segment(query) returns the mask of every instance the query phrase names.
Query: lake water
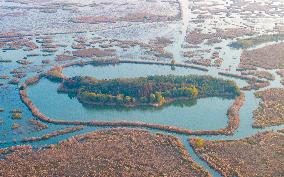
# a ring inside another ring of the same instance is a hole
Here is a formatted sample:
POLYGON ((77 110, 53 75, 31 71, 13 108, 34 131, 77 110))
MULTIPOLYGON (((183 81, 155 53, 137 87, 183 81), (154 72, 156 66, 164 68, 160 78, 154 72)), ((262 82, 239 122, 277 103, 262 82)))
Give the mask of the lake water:
MULTIPOLYGON (((117 121, 121 120, 128 121, 139 121, 165 125, 170 125, 193 130, 212 130, 226 127, 228 119, 226 115, 227 110, 234 100, 214 97, 210 98, 203 98, 193 102, 173 103, 160 108, 146 107, 131 108, 113 107, 103 107, 99 106, 89 107, 84 106, 75 98, 71 98, 66 94, 61 94, 57 93, 58 84, 50 81, 46 79, 42 79, 39 83, 28 88, 28 94, 34 103, 42 112, 48 116, 56 119, 89 121, 93 120, 112 121, 117 121)), ((173 74, 178 75, 193 74, 196 70, 181 68, 172 71, 170 66, 145 65, 129 64, 122 64, 113 66, 113 65, 94 67, 95 66, 76 67, 72 67, 64 69, 63 72, 66 76, 70 77, 79 75, 86 76, 86 75, 93 76, 99 79, 106 79, 124 77, 135 77, 152 75, 159 74, 157 75, 173 74)))
MULTIPOLYGON (((98 47, 102 44, 107 44, 113 39, 138 41, 147 43, 157 37, 167 37, 174 42, 165 48, 166 51, 173 54, 173 58, 179 63, 200 57, 208 60, 214 52, 218 52, 223 61, 220 67, 208 67, 209 72, 179 67, 172 68, 168 66, 139 64, 124 64, 100 66, 69 67, 62 71, 67 77, 80 76, 91 76, 101 79, 142 77, 150 75, 187 75, 191 74, 204 75, 233 80, 241 87, 246 86, 246 82, 242 80, 218 75, 218 72, 228 72, 235 73, 240 61, 242 50, 238 49, 233 49, 228 45, 236 39, 224 39, 220 42, 208 45, 205 41, 197 46, 190 46, 187 42, 187 33, 196 29, 202 29, 205 33, 214 31, 218 28, 226 28, 253 27, 257 35, 272 31, 276 24, 283 24, 282 13, 277 14, 276 9, 272 9, 272 16, 267 15, 263 18, 255 18, 259 12, 257 11, 248 18, 242 18, 243 14, 210 13, 210 7, 202 7, 203 2, 199 2, 184 0, 179 0, 181 13, 181 19, 177 21, 157 23, 135 23, 91 24, 69 24, 70 20, 56 20, 68 18, 76 14, 62 9, 53 14, 42 13, 35 9, 30 9, 27 14, 29 18, 20 15, 13 16, 5 15, 5 11, 22 11, 26 13, 28 8, 35 6, 30 4, 19 4, 15 2, 0 2, 0 8, 3 12, 1 17, 0 28, 2 32, 21 31, 28 34, 58 32, 82 31, 87 29, 89 32, 78 34, 73 33, 52 35, 55 45, 67 44, 67 47, 59 47, 58 51, 48 56, 44 56, 39 43, 39 48, 32 51, 17 50, 5 51, 0 51, 0 58, 12 60, 12 63, 0 63, 0 75, 7 75, 13 77, 11 71, 17 67, 27 71, 27 77, 20 80, 22 82, 27 78, 48 70, 55 65, 65 64, 54 62, 55 56, 74 51, 71 46, 76 38, 81 35, 87 39, 87 43, 92 42, 92 38, 101 37, 108 41, 92 43, 89 47, 98 47), (40 55, 36 57, 27 57, 33 64, 26 66, 22 66, 16 63, 16 60, 22 59, 31 53, 40 55), (183 52, 195 51, 196 57, 189 58, 183 56, 183 52), (201 15, 207 16, 204 22, 194 23, 201 15), (42 59, 50 59, 52 64, 42 65, 42 59)), ((75 98, 71 98, 66 94, 57 94, 58 83, 54 83, 46 79, 42 79, 39 83, 28 88, 28 95, 41 112, 54 119, 73 121, 91 121, 95 120, 108 121, 139 121, 158 124, 175 126, 192 130, 213 130, 227 127, 227 109, 232 105, 233 100, 214 97, 210 98, 204 98, 191 102, 173 103, 160 108, 146 107, 131 108, 113 107, 85 107, 75 98)), ((8 80, 0 80, 4 85, 0 90, 0 108, 4 108, 5 112, 0 112, 0 148, 25 144, 20 141, 26 137, 40 136, 69 127, 65 125, 56 125, 47 123, 48 129, 37 131, 33 130, 28 120, 34 117, 25 105, 20 100, 18 87, 7 84, 8 80), (10 113, 14 109, 21 109, 23 113, 23 118, 19 120, 13 120, 10 113), (12 127, 15 123, 21 125, 19 129, 13 130, 12 127)), ((246 100, 240 111, 240 125, 233 136, 201 136, 202 138, 216 140, 227 140, 247 137, 262 131, 283 129, 284 125, 270 127, 263 129, 253 129, 253 112, 258 106, 260 100, 254 97, 255 91, 245 91, 246 100)), ((114 45, 112 48, 117 50, 118 59, 137 60, 145 58, 152 61, 161 59, 142 47, 138 46, 131 47, 127 49, 114 45)), ((35 147, 41 147, 47 144, 53 144, 76 135, 113 127, 85 127, 80 131, 58 136, 43 141, 28 143, 35 147)), ((196 137, 171 133, 180 138, 194 160, 208 170, 215 177, 221 175, 209 167, 207 163, 199 159, 187 142, 188 138, 196 137)), ((276 70, 267 70, 258 68, 258 70, 270 71, 276 78, 268 88, 283 88, 280 82, 281 78, 276 74, 276 70)), ((227 11, 228 5, 235 1, 218 1, 210 1, 206 2, 219 6, 227 11)), ((85 6, 78 7, 80 13, 87 12, 92 12, 104 14, 105 8, 87 11, 85 6)), ((160 132, 160 130, 146 129, 152 132, 160 132)), ((91 60, 88 58, 77 58, 77 60, 91 60)), ((36 44, 36 36, 31 36, 31 37, 36 44)), ((270 43, 257 46, 261 47, 270 43)), ((236 10, 233 5, 231 8, 236 10)))

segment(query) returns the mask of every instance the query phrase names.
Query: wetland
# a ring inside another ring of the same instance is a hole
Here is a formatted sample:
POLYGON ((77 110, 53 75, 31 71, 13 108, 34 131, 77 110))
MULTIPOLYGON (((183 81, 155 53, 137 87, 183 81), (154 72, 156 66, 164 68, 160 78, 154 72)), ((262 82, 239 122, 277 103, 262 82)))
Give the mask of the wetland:
POLYGON ((108 0, 82 1, 56 0, 50 1, 14 0, 0 1, 0 176, 215 176, 283 176, 284 113, 283 52, 284 3, 279 0, 243 0, 239 1, 229 0, 180 0, 156 1, 140 0, 112 1, 108 0))

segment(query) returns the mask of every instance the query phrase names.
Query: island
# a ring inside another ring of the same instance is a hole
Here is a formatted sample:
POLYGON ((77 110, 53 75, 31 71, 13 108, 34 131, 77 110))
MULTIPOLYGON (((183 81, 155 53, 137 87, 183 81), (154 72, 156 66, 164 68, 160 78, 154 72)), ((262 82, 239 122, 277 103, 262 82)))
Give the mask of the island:
POLYGON ((199 98, 220 96, 218 97, 234 98, 240 95, 240 90, 236 84, 232 81, 215 78, 208 76, 186 75, 188 76, 160 75, 151 76, 134 78, 105 79, 100 80, 93 77, 85 76, 86 77, 77 76, 63 80, 58 89, 58 92, 63 93, 67 93, 77 98, 82 104, 93 105, 116 106, 134 107, 135 106, 160 106, 180 100, 193 100, 199 98))

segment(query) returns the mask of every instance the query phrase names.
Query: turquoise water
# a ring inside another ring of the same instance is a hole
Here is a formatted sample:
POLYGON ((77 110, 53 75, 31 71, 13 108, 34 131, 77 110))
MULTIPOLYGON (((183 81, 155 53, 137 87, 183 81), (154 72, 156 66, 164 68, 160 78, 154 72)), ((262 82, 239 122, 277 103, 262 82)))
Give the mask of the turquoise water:
POLYGON ((211 98, 205 98, 197 100, 197 102, 186 102, 183 104, 173 104, 167 105, 161 108, 144 107, 132 109, 123 108, 119 107, 115 108, 91 107, 85 107, 74 98, 70 98, 67 94, 58 94, 57 92, 58 84, 51 82, 46 79, 42 79, 38 84, 28 88, 28 94, 35 105, 46 115, 55 119, 89 121, 93 120, 112 121, 116 120, 135 121, 140 121, 158 124, 176 126, 182 128, 186 128, 194 130, 198 130, 202 129, 207 130, 212 130, 225 127, 227 123, 227 118, 226 114, 228 107, 232 104, 233 100, 218 98, 215 97, 211 98))
MULTIPOLYGON (((195 102, 187 102, 171 104, 160 108, 141 107, 128 109, 119 107, 114 108, 94 107, 85 107, 75 99, 70 97, 66 94, 57 94, 58 84, 51 82, 46 79, 42 79, 39 83, 28 88, 28 93, 31 99, 38 108, 45 114, 54 119, 92 121, 92 120, 113 121, 125 120, 128 121, 140 121, 158 124, 175 126, 192 130, 213 130, 226 127, 228 118, 226 117, 227 110, 234 100, 218 98, 206 98, 200 99, 195 102)), ((30 129, 27 120, 33 117, 28 109, 19 98, 17 86, 7 86, 9 87, 0 89, 0 107, 5 109, 6 112, 0 113, 0 119, 4 120, 4 124, 0 125, 1 129, 0 134, 0 148, 24 144, 19 141, 26 137, 39 136, 68 127, 67 126, 48 124, 49 128, 38 132, 30 129), (12 120, 10 117, 10 111, 15 108, 22 108, 24 117, 20 120, 12 120), (17 130, 11 130, 12 123, 19 123, 22 127, 17 130)), ((118 64, 116 65, 94 66, 89 65, 82 67, 75 66, 63 69, 63 73, 69 77, 80 75, 83 76, 92 76, 101 79, 105 79, 127 77, 136 77, 152 75, 169 75, 167 74, 182 75, 196 74, 201 75, 210 75, 215 77, 234 80, 240 86, 246 85, 245 81, 230 78, 218 75, 218 70, 209 67, 209 72, 179 67, 172 68, 169 66, 141 64, 118 64)), ((245 92, 246 97, 246 101, 240 112, 240 126, 233 136, 202 136, 202 138, 215 140, 222 139, 226 140, 231 139, 238 139, 250 136, 260 131, 271 130, 276 130, 284 127, 284 126, 276 126, 263 129, 253 129, 251 126, 253 122, 252 117, 253 110, 257 108, 259 101, 254 95, 254 91, 245 92)), ((106 128, 113 128, 111 127, 86 127, 82 130, 77 132, 62 135, 38 142, 28 143, 36 147, 41 147, 47 144, 53 144, 68 138, 72 136, 106 128)), ((15 67, 15 60, 25 56, 27 52, 21 51, 13 51, 14 56, 9 52, 1 54, 4 59, 13 59, 13 62, 1 66, 1 71, 7 73, 15 67)), ((188 150, 193 159, 207 169, 215 176, 220 175, 210 168, 207 164, 199 159, 187 143, 187 139, 195 136, 183 136, 185 135, 173 134, 181 139, 188 150)), ((273 75, 277 76, 275 81, 271 82, 271 87, 282 87, 280 84, 280 79, 273 70, 273 75)), ((39 64, 43 58, 32 57, 30 58, 35 64, 39 64)), ((156 133, 156 130, 146 129, 156 133)), ((33 76, 29 72, 28 76, 33 76)))
MULTIPOLYGON (((190 102, 182 104, 173 104, 165 106, 161 108, 138 108, 132 109, 118 108, 84 107, 77 99, 71 98, 66 94, 58 94, 57 92, 58 84, 52 82, 46 79, 42 79, 38 84, 28 88, 28 93, 33 102, 42 112, 50 117, 67 120, 84 120, 88 121, 92 120, 115 121, 119 120, 136 121, 140 121, 165 125, 169 125, 194 130, 212 130, 226 127, 228 118, 226 117, 227 110, 233 102, 233 100, 219 98, 206 98, 200 99, 195 102, 190 102)), ((206 72, 183 68, 177 68, 174 70, 169 66, 148 65, 134 64, 121 64, 117 65, 111 65, 95 67, 90 65, 82 67, 75 66, 63 69, 63 72, 66 76, 71 77, 80 75, 83 76, 92 76, 101 79, 107 79, 123 77, 137 77, 151 75, 162 75, 173 74, 177 75, 198 74, 206 74, 206 72)), ((188 137, 186 136, 174 134, 182 140, 186 148, 189 152, 192 158, 198 163, 204 167, 214 176, 221 176, 217 172, 209 167, 208 164, 199 159, 187 142, 188 137)), ((94 128, 89 127, 80 133, 91 131, 98 128, 94 128)), ((153 132, 157 132, 157 131, 149 129, 153 132)), ((60 139, 63 137, 57 137, 60 139)))
MULTIPOLYGON (((54 119, 74 120, 89 121, 93 120, 114 121, 122 120, 133 121, 140 121, 165 125, 170 125, 193 130, 210 130, 224 128, 227 124, 227 118, 226 114, 228 107, 232 104, 233 100, 218 98, 208 98, 200 99, 195 102, 186 102, 167 105, 161 108, 153 108, 145 107, 128 109, 118 107, 114 108, 92 107, 85 107, 76 100, 71 98, 64 94, 58 94, 57 91, 58 84, 42 79, 38 84, 33 86, 28 89, 28 93, 31 99, 38 108, 45 114, 54 119)), ((91 66, 66 68, 63 73, 70 77, 79 75, 84 76, 92 76, 101 79, 105 79, 123 77, 135 77, 151 75, 165 75, 169 74, 182 75, 192 74, 205 75, 207 74, 216 77, 228 79, 232 79, 230 78, 218 75, 218 71, 226 71, 230 68, 234 74, 239 61, 241 50, 234 50, 227 46, 232 40, 228 39, 213 45, 200 44, 199 48, 187 48, 185 41, 187 31, 199 27, 190 21, 196 19, 199 13, 194 12, 196 2, 191 2, 187 0, 179 0, 182 12, 181 20, 173 23, 174 24, 148 26, 148 24, 139 24, 116 28, 101 27, 103 29, 91 28, 87 28, 95 31, 82 34, 90 40, 97 35, 108 37, 105 39, 125 39, 129 40, 133 39, 146 42, 158 36, 162 36, 173 37, 173 44, 164 49, 173 54, 173 58, 178 62, 182 62, 188 58, 182 56, 182 51, 196 51, 201 50, 199 53, 203 58, 210 58, 213 52, 218 51, 224 60, 223 64, 220 68, 208 67, 209 72, 205 72, 188 68, 176 67, 174 71, 170 66, 147 65, 137 64, 124 64, 103 66, 97 67, 91 66), (216 47, 222 47, 221 51, 214 49, 216 47), (210 49, 211 51, 207 53, 202 50, 210 49), (157 31, 156 35, 153 31, 157 31)), ((21 101, 16 86, 6 85, 0 88, 0 108, 5 108, 4 112, 0 113, 0 120, 4 122, 0 127, 0 148, 24 144, 19 141, 25 137, 40 136, 55 131, 66 128, 71 126, 47 124, 49 128, 38 132, 32 130, 27 120, 34 117, 28 109, 21 101), (20 120, 12 120, 10 110, 19 108, 23 110, 23 118, 20 120), (14 130, 10 129, 14 123, 20 124, 21 128, 14 130)), ((260 100, 255 98, 254 91, 245 92, 246 101, 240 112, 240 126, 233 136, 202 136, 202 138, 217 140, 221 139, 225 140, 234 139, 238 139, 250 136, 261 131, 283 129, 284 125, 271 127, 263 129, 252 129, 253 118, 252 120, 253 112, 257 107, 260 100)), ((60 47, 52 56, 46 56, 28 57, 28 60, 34 63, 30 66, 24 66, 27 70, 28 77, 35 75, 37 71, 47 71, 54 64, 65 64, 54 62, 54 57, 67 51, 73 51, 71 45, 78 34, 59 34, 53 36, 56 44, 69 44, 65 48, 60 47), (41 60, 48 59, 52 60, 51 65, 46 65, 42 66, 41 60)), ((24 23, 36 30, 38 25, 33 22, 39 22, 42 29, 49 29, 42 24, 47 24, 53 31, 45 30, 51 32, 66 31, 60 20, 56 26, 60 25, 60 29, 54 27, 45 21, 33 20, 37 18, 45 16, 52 17, 52 14, 43 14, 39 16, 37 11, 30 11, 33 18, 29 18, 27 23, 20 17, 6 17, 2 19, 4 25, 2 31, 12 28, 13 30, 20 26, 25 26, 24 23), (15 21, 17 23, 11 23, 11 19, 15 21)), ((39 48, 31 52, 21 50, 9 51, 0 51, 0 58, 13 60, 13 62, 4 64, 0 63, 0 74, 6 74, 11 76, 10 71, 18 67, 22 67, 15 62, 30 53, 43 54, 39 48)), ((213 20, 208 19, 204 22, 203 27, 204 32, 208 31, 212 32, 212 23, 216 23, 218 27, 235 27, 239 25, 243 26, 241 18, 228 18, 224 15, 220 14, 213 20), (224 24, 225 20, 232 24, 228 26, 224 24)), ((53 144, 76 135, 113 127, 85 127, 80 131, 62 135, 38 142, 28 143, 35 147, 41 147, 47 144, 53 144)), ((125 50, 114 45, 120 59, 132 59, 139 60, 146 56, 152 58, 153 53, 148 53, 144 49, 137 46, 125 50)), ((187 139, 193 137, 179 134, 173 134, 181 139, 186 148, 193 159, 205 168, 214 176, 221 176, 216 171, 212 169, 204 162, 199 159, 188 144, 187 139)), ((268 17, 265 21, 270 23, 263 23, 264 21, 260 19, 259 25, 255 29, 261 31, 272 28, 275 21, 268 17)), ((280 78, 274 71, 270 70, 277 77, 268 88, 277 87, 283 87, 280 83, 280 78)), ((246 85, 246 82, 238 79, 233 79, 240 87, 246 85)), ((69 17, 69 12, 64 11, 60 11, 59 16, 69 17)), ((95 43, 90 47, 99 47, 100 43, 95 43)), ((14 6, 16 4, 9 2, 4 2, 10 6, 14 6)), ((22 29, 30 34, 31 28, 22 29)), ((77 28, 73 24, 67 31, 77 28)), ((9 80, 0 80, 0 83, 7 83, 9 80)), ((154 133, 159 131, 151 129, 146 129, 154 133)), ((21 6, 27 6, 22 3, 21 6)), ((154 57, 154 59, 163 59, 154 57)), ((277 18, 274 14, 273 18, 277 18)))
POLYGON ((63 70, 63 74, 69 77, 79 76, 92 76, 101 79, 122 78, 125 77, 141 77, 151 75, 167 75, 171 74, 178 75, 200 74, 204 75, 208 74, 206 72, 192 69, 179 67, 175 67, 175 69, 171 68, 171 66, 155 65, 142 64, 138 64, 122 63, 123 64, 109 65, 102 66, 96 67, 98 66, 87 65, 83 67, 77 66, 70 67, 66 68, 63 70))
MULTIPOLYGON (((170 104, 159 108, 147 107, 130 108, 116 107, 106 107, 96 106, 90 107, 82 105, 76 98, 72 98, 65 94, 61 94, 57 93, 58 84, 50 81, 46 79, 42 79, 39 83, 28 88, 28 94, 36 106, 46 115, 55 119, 89 121, 95 120, 106 121, 139 121, 158 124, 175 126, 192 130, 214 130, 226 127, 228 119, 226 115, 227 111, 233 100, 214 97, 212 98, 203 98, 193 102, 186 102, 170 104)), ((68 77, 79 76, 92 76, 101 79, 136 77, 152 75, 163 75, 172 74, 176 75, 199 74, 206 74, 206 72, 187 68, 178 67, 173 70, 170 66, 165 66, 141 64, 127 64, 122 64, 99 66, 88 65, 83 67, 75 66, 63 69, 63 73, 68 77)), ((249 136, 258 132, 260 130, 251 128, 253 112, 257 107, 260 100, 254 97, 254 91, 245 91, 246 100, 240 111, 240 125, 234 136, 204 136, 204 138, 211 139, 237 139, 249 136)), ((271 127, 267 130, 272 130, 276 127, 271 127)), ((273 82, 280 82, 278 78, 273 82)), ((234 79, 238 84, 241 81, 234 79)))
MULTIPOLYGON (((8 147, 11 146, 21 144, 20 140, 25 137, 40 136, 50 132, 59 130, 71 126, 48 124, 44 123, 48 125, 48 129, 40 130, 42 131, 37 131, 33 130, 31 124, 29 124, 28 120, 34 117, 26 106, 21 101, 18 92, 18 88, 15 86, 9 86, 0 88, 0 107, 6 111, 0 113, 0 120, 4 122, 0 126, 0 148, 8 147), (22 110, 22 118, 17 120, 12 119, 10 111, 14 109, 18 109, 22 110), (11 126, 15 123, 22 125, 19 129, 12 130, 11 126)), ((38 142, 35 144, 45 145, 43 144, 57 143, 53 140, 48 141, 38 142)))
MULTIPOLYGON (((54 119, 75 120, 89 121, 92 120, 115 121, 121 120, 134 121, 140 121, 165 125, 169 125, 194 130, 213 130, 223 128, 227 125, 227 118, 226 114, 228 107, 232 104, 233 100, 218 98, 208 98, 200 99, 195 102, 186 102, 167 105, 161 108, 152 108, 146 107, 134 109, 91 107, 85 107, 79 103, 76 99, 69 98, 67 94, 58 94, 57 91, 58 84, 42 79, 39 83, 29 88, 28 93, 31 99, 38 108, 45 114, 54 119)), ((51 144, 57 143, 72 136, 106 128, 113 128, 111 127, 86 127, 80 131, 54 137, 50 139, 37 142, 27 143, 22 143, 21 140, 26 137, 42 136, 48 133, 64 129, 70 126, 48 124, 48 129, 37 131, 31 129, 27 119, 34 118, 28 109, 21 101, 18 92, 18 87, 9 85, 7 89, 0 88, 0 107, 5 109, 5 112, 0 113, 0 119, 4 120, 4 124, 0 125, 1 129, 0 134, 0 148, 8 147, 16 145, 29 144, 36 148, 51 144), (15 108, 23 109, 23 118, 20 120, 12 120, 10 116, 10 111, 15 108), (21 128, 11 131, 12 123, 17 123, 21 125, 21 128)), ((89 76, 93 76, 102 79, 125 77, 135 77, 151 75, 166 75, 170 74, 179 75, 186 75, 191 74, 206 75, 206 74, 221 78, 230 79, 222 76, 219 76, 216 71, 210 69, 210 72, 206 72, 192 69, 179 67, 173 68, 169 66, 136 64, 121 64, 117 65, 110 65, 97 67, 91 66, 66 68, 63 72, 70 77, 78 75, 89 76)), ((7 74, 18 65, 15 60, 20 59, 26 56, 27 52, 20 50, 15 51, 9 51, 1 54, 2 58, 14 60, 12 62, 1 66, 0 70, 7 74)), ((211 169, 194 154, 188 144, 185 144, 193 159, 210 171, 214 176, 218 176, 218 173, 211 169)), ((51 66, 41 67, 41 59, 54 59, 54 56, 48 57, 38 56, 40 57, 30 57, 29 60, 33 61, 33 65, 38 65, 39 68, 46 71, 51 66)), ((187 137, 176 134, 174 134, 185 142, 187 137)), ((31 53, 42 53, 39 48, 31 53)), ((35 75, 35 72, 30 72, 27 77, 35 75)), ((60 54, 64 50, 60 48, 56 54, 60 54)), ((243 81, 237 80, 239 84, 244 85, 243 81)))

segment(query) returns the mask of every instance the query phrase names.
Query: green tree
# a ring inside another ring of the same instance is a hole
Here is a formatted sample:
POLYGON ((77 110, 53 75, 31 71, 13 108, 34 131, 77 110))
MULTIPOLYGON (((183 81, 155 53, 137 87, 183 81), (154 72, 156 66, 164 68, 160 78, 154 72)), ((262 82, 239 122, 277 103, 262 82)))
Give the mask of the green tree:
POLYGON ((156 92, 155 95, 157 103, 159 103, 161 105, 165 103, 165 99, 162 95, 161 92, 156 92))
POLYGON ((155 94, 151 93, 149 99, 150 102, 152 103, 156 101, 156 97, 155 94))
POLYGON ((175 65, 176 63, 175 59, 172 59, 171 61, 171 65, 175 65))

